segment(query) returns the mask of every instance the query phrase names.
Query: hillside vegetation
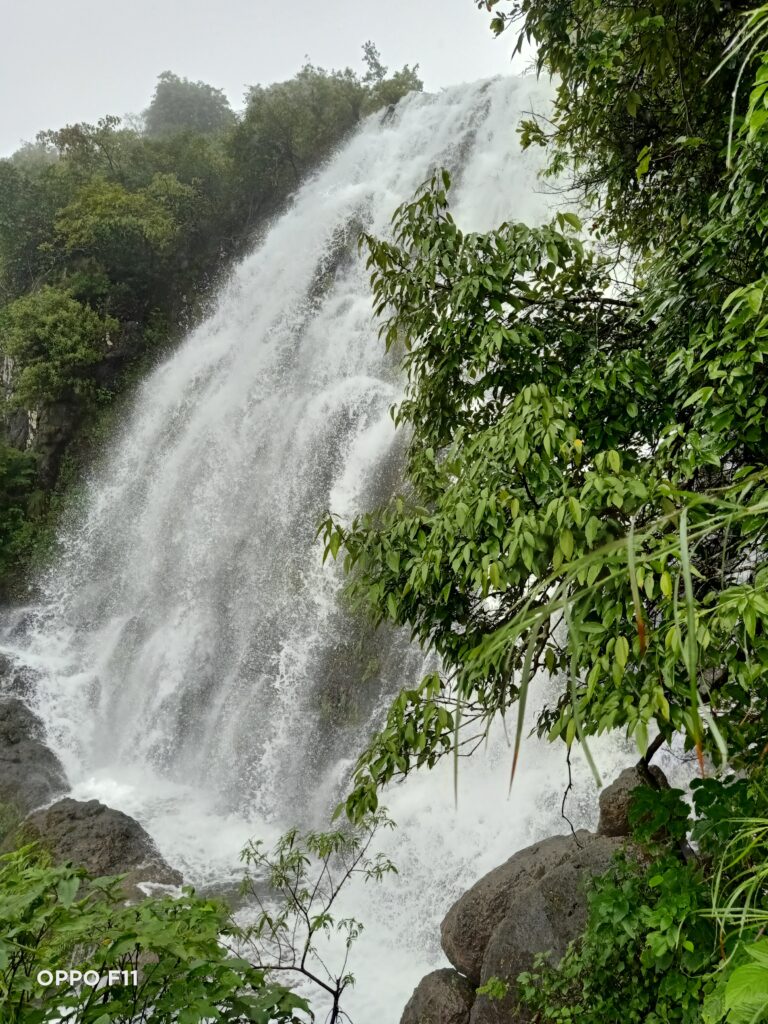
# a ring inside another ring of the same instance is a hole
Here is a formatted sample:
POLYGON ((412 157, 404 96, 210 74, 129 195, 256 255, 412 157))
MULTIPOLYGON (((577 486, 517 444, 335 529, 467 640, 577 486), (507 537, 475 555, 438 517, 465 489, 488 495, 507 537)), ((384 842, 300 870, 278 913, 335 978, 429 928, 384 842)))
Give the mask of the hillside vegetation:
MULTIPOLYGON (((310 172, 326 159, 362 118, 422 87, 415 70, 408 67, 389 75, 372 43, 364 46, 365 75, 350 70, 329 72, 307 63, 291 81, 249 89, 242 112, 234 113, 221 90, 165 72, 159 77, 151 104, 141 117, 124 121, 110 114, 94 125, 81 123, 42 133, 0 165, 0 347, 3 363, 0 445, 0 591, 17 585, 33 554, 44 555, 58 501, 51 496, 62 475, 62 460, 81 461, 115 396, 202 312, 221 276, 310 172)), ((65 462, 67 480, 77 475, 65 462)))

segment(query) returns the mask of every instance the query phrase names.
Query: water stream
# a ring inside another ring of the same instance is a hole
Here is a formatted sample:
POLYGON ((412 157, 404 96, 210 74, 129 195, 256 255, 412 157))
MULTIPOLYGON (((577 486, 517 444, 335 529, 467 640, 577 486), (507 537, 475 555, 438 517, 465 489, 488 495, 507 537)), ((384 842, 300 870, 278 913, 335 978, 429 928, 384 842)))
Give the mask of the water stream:
MULTIPOLYGON (((6 630, 0 648, 40 672, 36 704, 78 799, 96 797, 137 817, 155 838, 162 852, 194 885, 221 883, 236 872, 238 851, 252 834, 268 841, 291 824, 322 826, 386 696, 419 675, 422 656, 396 634, 373 635, 338 599, 342 580, 334 566, 323 567, 313 528, 325 508, 347 516, 379 500, 396 486, 401 452, 388 412, 402 389, 396 365, 377 340, 367 276, 355 244, 360 229, 386 234, 392 212, 439 165, 454 173, 453 214, 464 229, 485 230, 508 218, 537 222, 547 216, 548 200, 537 180, 538 156, 520 152, 514 127, 521 111, 545 104, 545 89, 529 79, 505 78, 405 100, 391 119, 372 118, 298 194, 255 251, 236 268, 212 315, 141 386, 121 430, 87 481, 84 498, 63 529, 61 555, 42 581, 42 600, 6 630)), ((367 924, 353 966, 359 981, 349 1007, 357 1024, 394 1024, 419 976, 442 963, 437 924, 453 898, 483 873, 535 838, 567 828, 559 817, 565 767, 561 751, 529 743, 519 785, 507 799, 508 751, 501 731, 462 772, 459 808, 454 810, 450 765, 391 789, 386 802, 400 828, 383 842, 401 874, 381 887, 359 887, 346 895, 344 905, 367 924)), ((591 820, 594 793, 581 765, 571 814, 579 825, 591 820)), ((605 746, 604 759, 621 760, 621 752, 605 746)))

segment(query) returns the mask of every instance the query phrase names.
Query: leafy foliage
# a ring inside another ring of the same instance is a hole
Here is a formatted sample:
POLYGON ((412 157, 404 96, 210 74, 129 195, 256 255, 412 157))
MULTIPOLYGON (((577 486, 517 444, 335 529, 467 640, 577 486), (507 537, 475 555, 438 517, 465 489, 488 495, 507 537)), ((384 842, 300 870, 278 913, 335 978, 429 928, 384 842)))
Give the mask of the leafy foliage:
MULTIPOLYGON (((347 808, 351 816, 376 807, 380 785, 447 752, 472 750, 494 717, 520 701, 515 761, 529 682, 542 668, 559 681, 559 695, 538 719, 539 732, 571 743, 611 729, 623 728, 644 754, 654 730, 667 739, 680 732, 700 754, 745 763, 765 744, 762 716, 768 681, 765 452, 763 317, 763 139, 750 116, 735 141, 732 173, 719 146, 716 172, 709 151, 692 147, 702 172, 693 196, 659 173, 657 196, 647 172, 639 192, 650 209, 594 198, 603 250, 584 244, 577 214, 561 212, 542 229, 510 223, 484 235, 464 234, 450 215, 448 175, 437 175, 394 215, 392 241, 367 238, 375 301, 386 345, 402 351, 409 387, 394 420, 410 430, 409 496, 344 525, 330 517, 322 524, 327 556, 343 555, 353 592, 375 617, 406 625, 442 658, 443 672, 399 694, 384 727, 361 760, 347 808), (687 230, 665 221, 670 203, 687 230), (627 253, 619 276, 614 252, 627 253), (711 183, 702 211, 702 181, 711 183)), ((532 3, 520 7, 549 68, 561 74, 553 163, 600 160, 600 197, 624 194, 628 181, 621 159, 621 139, 600 96, 617 88, 616 74, 643 81, 667 111, 670 88, 679 89, 675 118, 685 117, 669 32, 654 43, 635 8, 579 2, 549 5, 532 3), (583 65, 595 38, 615 56, 583 65)), ((697 104, 726 140, 730 102, 719 81, 697 104)), ((690 73, 706 78, 720 50, 698 50, 690 73)), ((723 15, 701 2, 688 30, 723 15)), ((757 84, 752 106, 766 102, 757 84)))
POLYGON ((589 922, 583 937, 556 969, 542 959, 534 972, 520 977, 520 995, 541 1021, 627 1022, 633 1024, 698 1023, 704 968, 710 964, 714 947, 714 929, 698 916, 708 895, 692 867, 681 865, 675 857, 655 861, 651 872, 631 860, 620 860, 611 871, 596 881, 589 899, 589 922))
POLYGON ((631 243, 654 248, 677 233, 681 217, 694 226, 707 218, 707 198, 717 188, 727 134, 727 117, 738 66, 734 59, 727 60, 722 74, 702 88, 704 78, 717 67, 739 20, 732 4, 709 0, 656 0, 635 4, 578 0, 550 3, 545 0, 483 1, 482 6, 495 10, 491 26, 497 34, 518 27, 518 48, 525 38, 537 42, 536 69, 558 76, 554 117, 549 121, 535 117, 522 122, 522 137, 526 144, 552 144, 552 173, 571 172, 575 189, 589 201, 596 228, 614 244, 631 234, 631 243))
POLYGON ((43 400, 59 400, 73 394, 92 393, 95 388, 89 370, 103 359, 110 345, 110 335, 116 332, 118 324, 114 318, 101 316, 91 308, 80 303, 64 290, 46 286, 14 301, 0 313, 3 353, 20 368, 14 373, 14 387, 9 399, 12 405, 35 410, 43 400))
POLYGON ((762 889, 764 818, 751 821, 744 816, 755 807, 765 812, 766 802, 759 777, 751 779, 699 780, 693 789, 694 819, 681 791, 636 790, 631 813, 636 823, 634 836, 646 851, 645 858, 619 856, 611 869, 595 881, 589 895, 588 927, 557 966, 542 957, 534 970, 518 979, 520 997, 537 1021, 678 1022, 745 1024, 762 1020, 768 1005, 768 963, 764 958, 765 940, 759 937, 759 926, 765 919, 765 899, 762 889), (690 834, 700 851, 681 860, 678 843, 690 834), (745 899, 744 882, 749 883, 750 895, 745 899))
MULTIPOLYGON (((83 1024, 199 1024, 294 1024, 314 1018, 306 1000, 281 983, 305 981, 329 1004, 327 1021, 350 1020, 342 1008, 343 993, 355 980, 348 967, 351 949, 364 926, 355 919, 336 916, 335 906, 352 877, 376 882, 397 869, 385 858, 370 851, 377 831, 394 826, 382 813, 367 819, 357 829, 301 835, 294 829, 281 838, 270 853, 257 841, 250 842, 241 856, 247 866, 241 891, 257 911, 249 927, 237 926, 225 904, 196 896, 190 887, 179 897, 153 897, 126 906, 120 876, 95 879, 73 865, 52 866, 46 853, 28 845, 0 858, 0 1013, 4 1024, 53 1024, 64 1019, 83 1024), (338 935, 342 961, 334 968, 324 943, 338 935), (52 980, 45 972, 74 972, 74 977, 52 980)), ((18 821, 9 809, 0 808, 0 827, 10 834, 18 821)))
POLYGON ((380 829, 395 826, 380 812, 369 817, 355 829, 302 835, 295 828, 281 838, 271 853, 264 852, 261 843, 253 842, 242 852, 249 869, 242 891, 252 898, 259 910, 255 923, 244 931, 244 942, 260 970, 287 973, 306 980, 330 1002, 327 1021, 331 1024, 348 1018, 342 1007, 343 993, 355 981, 348 969, 350 950, 364 928, 355 918, 338 918, 333 911, 341 890, 355 876, 367 881, 380 881, 397 868, 381 854, 371 855, 369 851, 375 835, 380 829), (344 951, 342 962, 334 968, 327 966, 328 952, 319 946, 319 941, 331 939, 335 934, 342 938, 344 951), (263 898, 263 879, 267 879, 271 892, 269 900, 263 898))
POLYGON ((231 147, 239 192, 259 203, 256 212, 271 200, 273 190, 285 191, 296 187, 308 171, 329 155, 366 114, 397 101, 409 92, 422 89, 415 69, 406 67, 388 78, 375 47, 368 43, 365 48, 368 71, 362 81, 351 69, 329 72, 308 62, 291 81, 267 86, 256 86, 250 90, 242 120, 233 133, 231 147))
POLYGON ((194 82, 180 77, 169 71, 165 71, 159 77, 150 106, 144 113, 145 133, 152 138, 184 131, 206 134, 218 132, 232 125, 235 118, 225 94, 220 90, 200 81, 194 82))
POLYGON ((230 1024, 288 1024, 296 1020, 295 1011, 308 1009, 305 1002, 282 987, 266 982, 263 973, 227 951, 219 942, 234 935, 225 909, 210 900, 199 899, 190 889, 180 898, 154 898, 126 907, 116 878, 90 879, 84 871, 68 866, 54 868, 29 846, 0 858, 0 1006, 6 1024, 42 1024, 70 1018, 81 1024, 138 1024, 151 1020, 155 1024, 201 1024, 218 1020, 230 1024), (95 971, 109 983, 97 986, 68 980, 50 986, 40 971, 95 971), (109 980, 109 971, 136 972, 127 979, 109 980))

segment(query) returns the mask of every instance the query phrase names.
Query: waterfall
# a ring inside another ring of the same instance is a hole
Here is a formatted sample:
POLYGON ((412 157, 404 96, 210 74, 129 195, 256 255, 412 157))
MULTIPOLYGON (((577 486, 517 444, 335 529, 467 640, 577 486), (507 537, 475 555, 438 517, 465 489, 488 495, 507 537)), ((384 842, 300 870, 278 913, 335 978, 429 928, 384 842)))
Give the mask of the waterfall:
MULTIPOLYGON (((453 213, 464 230, 486 230, 508 218, 537 223, 547 216, 548 201, 536 179, 539 157, 519 150, 515 128, 520 113, 544 102, 546 90, 531 79, 505 78, 405 100, 391 118, 372 117, 300 191, 254 252, 235 269, 212 314, 139 388, 121 430, 89 477, 80 504, 62 529, 60 556, 41 582, 41 601, 4 632, 2 648, 39 674, 35 703, 77 798, 98 798, 139 818, 166 856, 196 886, 223 881, 236 870, 238 851, 252 834, 268 841, 292 824, 322 826, 387 696, 420 674, 422 657, 398 634, 374 633, 339 599, 343 580, 334 565, 323 565, 314 527, 325 508, 345 517, 380 500, 396 487, 402 452, 388 412, 403 388, 395 361, 377 340, 367 275, 355 244, 361 230, 385 235, 393 211, 440 165, 454 172, 453 213)), ((347 892, 345 907, 367 924, 353 967, 359 979, 349 1007, 358 1024, 394 1024, 419 976, 441 963, 437 924, 452 900, 481 874, 536 837, 561 830, 560 805, 565 769, 561 750, 530 743, 515 794, 507 801, 508 752, 501 732, 461 771, 459 808, 454 810, 450 772, 439 769, 392 788, 385 800, 400 828, 384 841, 401 874, 396 880, 347 892)), ((584 824, 591 791, 579 764, 574 819, 584 824)))

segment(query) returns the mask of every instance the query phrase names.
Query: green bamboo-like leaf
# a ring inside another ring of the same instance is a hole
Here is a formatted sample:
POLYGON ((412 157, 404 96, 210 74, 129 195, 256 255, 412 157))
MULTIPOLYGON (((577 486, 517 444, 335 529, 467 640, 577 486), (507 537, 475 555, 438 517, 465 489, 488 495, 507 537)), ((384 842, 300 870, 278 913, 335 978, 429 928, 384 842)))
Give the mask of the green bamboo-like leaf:
POLYGON ((699 710, 700 702, 697 679, 698 655, 698 646, 696 632, 696 611, 692 580, 688 534, 687 508, 681 512, 679 531, 681 567, 684 584, 687 626, 684 654, 689 676, 691 707, 691 715, 695 725, 695 736, 700 762, 703 768, 701 749, 702 735, 699 710))
POLYGON ((635 548, 635 522, 633 517, 630 522, 630 527, 627 539, 627 557, 630 586, 634 608, 636 627, 638 634, 641 657, 645 654, 647 643, 644 618, 637 577, 636 555, 635 548))
MULTIPOLYGON (((570 683, 571 705, 577 736, 598 789, 602 788, 603 783, 590 749, 582 724, 579 710, 576 683, 578 671, 577 656, 577 648, 575 643, 571 641, 571 658, 569 679, 570 683)), ((570 639, 572 627, 571 608, 569 603, 565 607, 566 626, 570 639)))
POLYGON ((521 747, 525 713, 532 666, 533 657, 539 633, 547 615, 542 615, 531 628, 522 668, 518 702, 516 730, 512 765, 510 774, 509 791, 511 791, 515 776, 521 747))

